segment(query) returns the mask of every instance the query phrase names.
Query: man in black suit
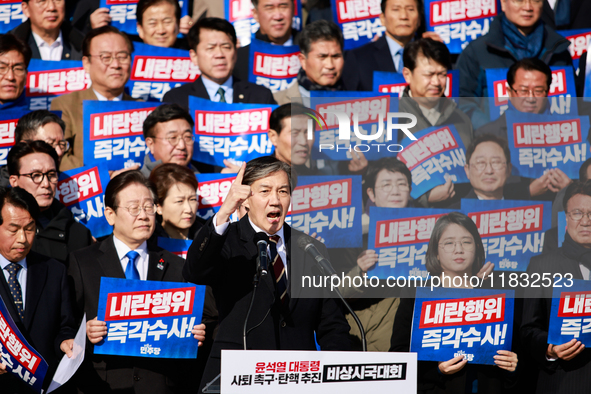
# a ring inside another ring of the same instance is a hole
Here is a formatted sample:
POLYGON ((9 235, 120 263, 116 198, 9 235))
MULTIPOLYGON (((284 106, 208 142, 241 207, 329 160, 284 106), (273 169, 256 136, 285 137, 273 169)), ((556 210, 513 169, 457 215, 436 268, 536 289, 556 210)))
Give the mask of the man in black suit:
POLYGON ((41 1, 35 0, 23 0, 22 5, 23 13, 28 19, 13 30, 12 33, 24 42, 28 44, 32 52, 32 58, 37 59, 58 61, 61 60, 82 60, 82 54, 80 47, 76 48, 70 43, 70 38, 71 28, 66 18, 66 7, 65 0, 45 0, 41 1))
MULTIPOLYGON (((569 394, 588 393, 591 386, 591 352, 579 341, 574 338, 565 344, 551 344, 547 341, 551 308, 553 287, 538 286, 530 288, 526 288, 522 324, 520 334, 524 349, 536 363, 539 371, 536 393, 569 394)), ((567 232, 562 247, 549 253, 533 257, 527 269, 530 279, 534 274, 544 278, 559 273, 564 277, 569 273, 574 280, 590 280, 589 274, 591 267, 590 255, 591 245, 591 181, 581 182, 575 180, 567 189, 564 200, 564 207, 567 214, 567 232)))
MULTIPOLYGON (((130 357, 93 355, 93 345, 103 340, 107 335, 106 323, 97 319, 98 302, 101 277, 109 277, 161 281, 181 282, 183 259, 155 245, 146 243, 155 229, 155 193, 152 186, 139 171, 134 170, 122 173, 111 180, 107 186, 105 194, 105 217, 113 227, 113 235, 101 242, 71 254, 69 258, 69 276, 74 285, 76 313, 80 319, 85 312, 88 319, 87 326, 87 358, 78 373, 78 389, 85 393, 97 392, 104 393, 124 391, 134 393, 171 393, 182 384, 187 384, 190 374, 187 367, 195 364, 186 360, 159 360, 130 357)), ((192 333, 199 341, 204 339, 204 325, 193 327, 192 333)))
MULTIPOLYGON (((50 366, 46 376, 52 376, 63 354, 71 356, 75 333, 75 321, 71 306, 65 266, 57 261, 30 251, 36 231, 35 219, 39 213, 39 206, 34 198, 22 188, 0 188, 0 268, 3 272, 0 276, 0 295, 17 326, 30 345, 40 353, 50 366)), ((0 385, 2 393, 26 392, 25 384, 6 374, 5 365, 0 363, 0 385)), ((46 390, 50 380, 44 386, 46 390)))
MULTIPOLYGON (((269 275, 263 275, 256 294, 247 327, 251 330, 246 339, 246 347, 250 349, 273 350, 315 350, 314 333, 322 350, 348 350, 350 346, 348 337, 349 327, 341 310, 333 298, 298 298, 306 289, 298 288, 303 275, 311 275, 315 261, 294 245, 303 234, 283 223, 291 201, 291 171, 289 165, 273 157, 267 156, 252 160, 242 166, 223 204, 217 214, 209 220, 196 236, 189 250, 183 274, 188 281, 211 285, 220 314, 220 326, 202 380, 202 386, 216 377, 220 370, 221 349, 243 349, 243 328, 253 291, 253 278, 256 271, 257 250, 255 237, 265 235, 269 237, 269 275), (248 213, 238 222, 230 223, 229 218, 247 200, 249 207, 248 213)), ((325 246, 316 240, 310 239, 323 255, 328 255, 325 246)))
POLYGON ((191 60, 201 70, 201 76, 192 83, 175 88, 166 93, 162 101, 179 104, 183 108, 188 109, 188 96, 195 96, 217 102, 236 103, 274 104, 276 103, 270 90, 266 88, 232 76, 237 60, 236 45, 237 41, 235 29, 230 22, 219 18, 203 18, 194 25, 189 32, 188 37, 191 60))

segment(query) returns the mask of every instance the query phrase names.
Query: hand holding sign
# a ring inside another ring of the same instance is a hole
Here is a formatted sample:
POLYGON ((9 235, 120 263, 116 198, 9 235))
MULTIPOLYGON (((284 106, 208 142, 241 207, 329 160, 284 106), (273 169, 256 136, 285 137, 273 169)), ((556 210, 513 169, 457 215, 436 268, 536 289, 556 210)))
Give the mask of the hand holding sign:
POLYGON ((439 362, 438 367, 442 374, 447 375, 451 375, 456 373, 460 371, 468 362, 467 358, 464 358, 464 355, 458 355, 452 359, 444 362, 439 362))
POLYGON ((6 366, 5 364, 1 363, 0 364, 0 375, 7 373, 6 366))
POLYGON ((99 8, 93 12, 90 16, 90 21, 92 29, 99 28, 108 25, 111 21, 111 19, 108 8, 99 8))
POLYGON ((511 372, 515 371, 518 361, 517 354, 513 352, 505 350, 498 350, 497 353, 499 354, 494 356, 495 362, 496 365, 501 368, 507 370, 511 372))
POLYGON ((205 339, 206 333, 206 328, 205 324, 199 324, 201 325, 197 325, 193 326, 193 328, 191 332, 194 337, 194 338, 198 340, 198 346, 202 346, 205 339))
POLYGON ((230 216, 242 205, 242 203, 250 197, 252 193, 249 185, 242 185, 242 182, 246 166, 246 163, 243 163, 238 173, 236 178, 229 191, 225 200, 217 214, 215 224, 218 226, 229 221, 230 216))
POLYGON ((548 349, 546 354, 548 358, 555 359, 561 359, 566 361, 570 361, 579 354, 585 349, 585 345, 575 339, 573 339, 565 344, 559 345, 555 345, 549 344, 548 349))
POLYGON ((361 270, 361 271, 366 272, 370 270, 378 261, 378 254, 373 250, 366 250, 360 254, 357 260, 357 264, 361 270))
POLYGON ((428 200, 430 203, 434 203, 438 202, 445 201, 452 198, 455 194, 454 185, 451 179, 451 177, 447 177, 445 184, 434 187, 431 191, 429 195, 428 200))
POLYGON ((550 169, 548 177, 549 179, 549 189, 554 192, 557 192, 564 188, 568 186, 572 181, 563 171, 558 168, 550 169))
POLYGON ((60 345, 60 350, 66 354, 68 358, 71 358, 73 355, 74 338, 70 339, 68 339, 63 341, 60 345))
POLYGON ((89 340, 92 344, 96 344, 101 341, 107 336, 107 324, 103 321, 98 321, 97 316, 93 320, 89 320, 86 325, 87 336, 89 340))

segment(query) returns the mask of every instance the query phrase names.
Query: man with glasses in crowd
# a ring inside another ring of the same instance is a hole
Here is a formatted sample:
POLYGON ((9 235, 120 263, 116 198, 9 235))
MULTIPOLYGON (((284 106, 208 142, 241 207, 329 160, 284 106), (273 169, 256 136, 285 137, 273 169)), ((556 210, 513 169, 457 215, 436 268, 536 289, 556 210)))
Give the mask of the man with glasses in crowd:
POLYGON ((32 58, 49 61, 70 60, 81 60, 82 56, 79 48, 75 48, 70 43, 70 38, 71 28, 66 16, 66 0, 23 0, 22 5, 22 12, 28 19, 11 31, 14 35, 30 47, 32 54, 32 58))
POLYGON ((197 166, 198 164, 203 172, 212 172, 212 170, 205 165, 192 161, 194 146, 194 137, 193 130, 194 122, 189 113, 177 104, 163 104, 150 113, 146 118, 143 124, 143 136, 149 151, 144 160, 144 164, 141 170, 142 174, 148 179, 152 170, 157 166, 164 163, 174 163, 183 166, 188 166, 194 173, 199 173, 197 166))
POLYGON ((24 90, 27 74, 27 70, 31 57, 31 52, 30 48, 12 34, 0 35, 0 111, 7 110, 27 110, 24 90))
POLYGON ((58 166, 59 160, 55 149, 44 141, 21 141, 10 150, 7 159, 10 187, 20 187, 30 193, 36 200, 41 212, 36 219, 37 230, 32 250, 43 255, 50 256, 64 264, 69 253, 88 246, 92 243, 92 237, 90 231, 83 225, 77 222, 70 210, 55 198, 58 179, 58 166))
POLYGON ((121 32, 117 28, 110 26, 105 26, 89 32, 83 41, 83 64, 85 71, 89 74, 92 84, 90 88, 57 97, 51 102, 51 110, 62 111, 62 118, 66 125, 65 135, 72 148, 64 157, 60 165, 60 170, 63 171, 83 166, 83 100, 113 101, 136 101, 124 92, 124 87, 130 76, 131 62, 131 54, 133 50, 133 46, 127 35, 121 32))

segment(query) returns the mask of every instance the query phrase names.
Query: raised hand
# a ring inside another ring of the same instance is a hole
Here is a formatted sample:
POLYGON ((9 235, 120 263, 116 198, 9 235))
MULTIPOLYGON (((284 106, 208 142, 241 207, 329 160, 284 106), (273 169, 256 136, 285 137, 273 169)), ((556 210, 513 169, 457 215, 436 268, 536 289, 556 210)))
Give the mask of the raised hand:
POLYGON ((243 163, 238 174, 227 195, 225 200, 216 216, 216 226, 218 226, 229 221, 230 216, 241 206, 244 201, 250 197, 252 193, 250 185, 242 185, 242 182, 246 166, 246 163, 243 163))

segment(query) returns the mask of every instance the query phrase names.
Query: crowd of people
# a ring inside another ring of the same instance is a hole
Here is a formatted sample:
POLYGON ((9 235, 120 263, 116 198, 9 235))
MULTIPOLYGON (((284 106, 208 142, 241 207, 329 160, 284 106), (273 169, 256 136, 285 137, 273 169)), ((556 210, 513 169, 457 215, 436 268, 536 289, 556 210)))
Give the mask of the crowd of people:
MULTIPOLYGON (((14 141, 0 175, 0 296, 24 337, 47 360, 51 377, 64 353, 71 357, 76 329, 85 313, 87 342, 84 364, 60 392, 109 393, 197 393, 219 374, 222 349, 305 350, 361 350, 361 334, 353 318, 333 298, 293 298, 291 280, 313 272, 314 260, 294 246, 301 233, 285 223, 298 176, 362 175, 363 248, 326 248, 320 236, 309 240, 348 277, 370 276, 379 256, 368 244, 369 207, 461 209, 461 199, 552 201, 552 228, 546 232, 542 254, 531 259, 527 273, 571 273, 575 279, 590 280, 591 220, 591 157, 581 163, 579 179, 572 179, 557 165, 535 178, 515 175, 506 114, 549 115, 553 66, 562 66, 575 75, 577 116, 590 116, 591 108, 583 98, 586 82, 586 52, 575 70, 567 41, 557 30, 591 29, 591 2, 580 0, 500 0, 501 9, 484 35, 467 43, 459 55, 452 55, 441 36, 427 29, 423 0, 382 0, 380 20, 386 31, 367 44, 345 52, 343 32, 333 20, 330 3, 303 1, 306 22, 300 32, 292 28, 293 0, 252 0, 252 13, 259 26, 252 38, 279 46, 299 45, 299 73, 289 88, 275 92, 249 81, 251 45, 240 45, 234 26, 224 18, 223 1, 190 1, 191 16, 183 16, 177 0, 139 0, 136 11, 137 35, 129 35, 112 26, 108 9, 100 7, 99 1, 25 0, 21 9, 28 20, 0 37, 0 113, 25 110, 14 131, 14 141), (465 147, 465 173, 469 183, 455 183, 451 178, 412 199, 413 175, 405 163, 393 156, 371 161, 354 149, 348 161, 317 160, 312 153, 314 141, 307 138, 308 110, 316 91, 346 94, 373 90, 375 71, 399 73, 407 83, 399 98, 399 112, 415 115, 416 123, 408 129, 413 135, 433 126, 453 125, 465 147), (109 237, 95 237, 56 196, 59 173, 84 166, 83 101, 138 101, 125 90, 131 71, 134 42, 186 51, 201 74, 196 80, 171 89, 144 121, 145 163, 111 171, 104 195, 104 216, 113 230, 109 237), (190 282, 207 286, 202 321, 190 329, 200 348, 197 359, 161 359, 93 354, 93 347, 108 336, 107 324, 97 315, 101 277, 172 282, 190 282), (268 138, 275 152, 241 164, 226 159, 223 167, 196 161, 195 120, 188 111, 191 96, 216 102, 278 105, 270 116, 268 138), (91 87, 52 98, 50 110, 29 111, 25 94, 29 61, 81 60, 91 87), (195 175, 210 173, 238 174, 217 214, 207 220, 197 217, 199 184, 195 175), (506 68, 508 108, 499 118, 490 114, 486 69, 506 68), (265 284, 253 295, 252 278, 256 271, 256 233, 267 234, 273 273, 260 279, 265 284), (158 245, 158 237, 193 241, 185 260, 158 245), (459 70, 459 99, 445 96, 449 71, 459 70), (558 247, 558 214, 565 211, 567 226, 564 243, 558 247), (243 325, 246 318, 251 324, 247 344, 243 343, 243 325)), ((512 350, 499 350, 492 365, 474 365, 462 356, 438 362, 418 361, 418 388, 421 393, 499 393, 503 392, 586 393, 591 385, 591 353, 576 339, 563 344, 548 344, 552 288, 531 288, 516 302, 512 350)), ((484 279, 499 268, 488 262, 478 228, 468 216, 455 211, 436 220, 424 262, 431 277, 474 275, 484 279)), ((375 297, 359 288, 341 288, 362 323, 369 351, 409 352, 415 299, 412 293, 389 298, 375 297)), ((0 357, 0 392, 26 392, 23 383, 13 377, 0 357)))

